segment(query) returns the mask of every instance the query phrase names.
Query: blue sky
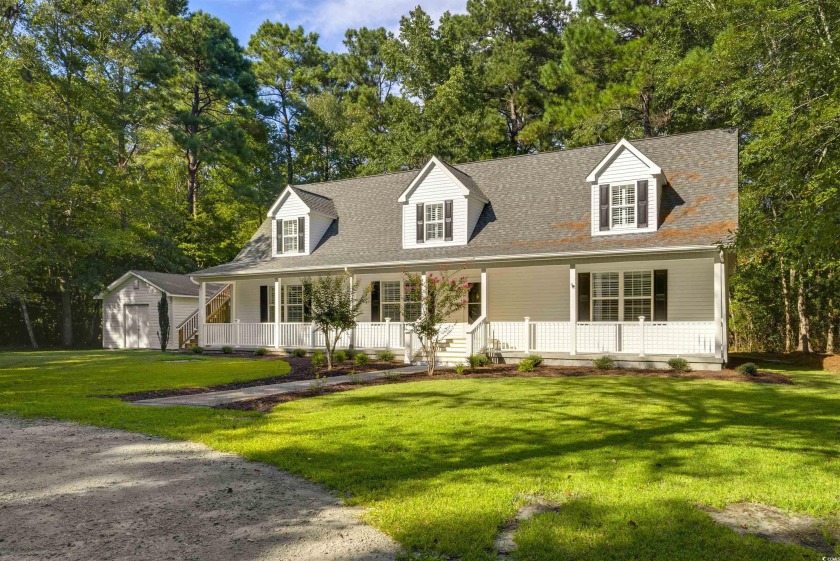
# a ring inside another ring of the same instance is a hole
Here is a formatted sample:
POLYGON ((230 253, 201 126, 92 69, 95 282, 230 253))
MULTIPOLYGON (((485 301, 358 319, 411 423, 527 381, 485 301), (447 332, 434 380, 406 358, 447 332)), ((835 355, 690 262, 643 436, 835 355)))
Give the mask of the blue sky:
POLYGON ((342 41, 345 29, 364 27, 384 27, 397 32, 400 18, 419 4, 436 20, 447 10, 456 13, 465 11, 466 0, 375 0, 190 0, 190 9, 194 11, 201 10, 212 14, 227 22, 244 47, 250 36, 264 20, 280 21, 293 26, 302 25, 307 32, 313 31, 319 34, 321 47, 327 50, 343 50, 342 41))

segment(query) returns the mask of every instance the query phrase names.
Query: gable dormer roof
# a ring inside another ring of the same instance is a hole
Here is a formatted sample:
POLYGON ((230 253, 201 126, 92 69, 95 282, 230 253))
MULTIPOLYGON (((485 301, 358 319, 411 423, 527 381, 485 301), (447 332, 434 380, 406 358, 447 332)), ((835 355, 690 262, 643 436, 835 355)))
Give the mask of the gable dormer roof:
POLYGON ((592 183, 596 182, 601 173, 625 150, 629 151, 645 165, 650 169, 650 175, 657 176, 662 174, 662 169, 625 138, 622 138, 598 164, 594 168, 589 174, 586 179, 587 182, 592 183))
POLYGON ((268 212, 268 216, 273 217, 288 194, 293 194, 299 198, 304 205, 311 211, 337 220, 338 216, 333 200, 325 196, 314 193, 296 186, 288 185, 281 193, 268 212))
POLYGON ((489 199, 481 190, 471 176, 453 166, 434 156, 432 157, 416 176, 410 184, 402 193, 397 201, 402 203, 407 202, 409 196, 420 184, 434 167, 438 167, 455 183, 460 187, 464 196, 472 195, 484 203, 488 203, 489 199))

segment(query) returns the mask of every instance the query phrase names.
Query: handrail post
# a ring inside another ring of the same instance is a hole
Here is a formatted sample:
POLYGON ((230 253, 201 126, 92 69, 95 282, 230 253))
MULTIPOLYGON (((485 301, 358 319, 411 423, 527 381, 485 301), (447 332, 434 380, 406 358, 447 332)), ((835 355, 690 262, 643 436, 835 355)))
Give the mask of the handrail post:
POLYGON ((391 343, 390 330, 390 326, 391 318, 386 316, 385 321, 385 348, 390 350, 391 343))
POLYGON ((404 332, 404 362, 407 364, 411 364, 412 352, 412 332, 407 328, 404 332))
POLYGON ((526 316, 524 319, 524 328, 525 332, 524 341, 524 352, 526 355, 530 354, 531 343, 530 338, 530 317, 526 316))
POLYGON ((234 346, 238 347, 240 346, 241 338, 241 332, 240 334, 241 329, 240 320, 236 318, 235 323, 235 330, 234 335, 235 339, 234 342, 234 346))
POLYGON ((640 357, 645 357, 644 337, 645 325, 645 316, 641 315, 642 316, 638 316, 640 331, 639 356, 640 357))
POLYGON ((315 349, 316 347, 316 325, 313 321, 310 324, 310 348, 315 349))

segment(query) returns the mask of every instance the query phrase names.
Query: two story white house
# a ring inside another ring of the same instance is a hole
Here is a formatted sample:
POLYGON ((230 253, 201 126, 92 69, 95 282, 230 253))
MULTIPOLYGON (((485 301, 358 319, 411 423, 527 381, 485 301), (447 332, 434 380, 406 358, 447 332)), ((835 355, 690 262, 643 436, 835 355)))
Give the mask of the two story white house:
MULTIPOLYGON (((441 360, 450 363, 463 362, 469 354, 485 352, 501 361, 512 361, 533 352, 550 361, 575 364, 608 354, 625 365, 660 366, 677 355, 702 368, 720 368, 727 360, 727 284, 735 260, 726 248, 738 221, 738 133, 733 129, 700 132, 453 165, 433 157, 422 169, 285 188, 248 244, 232 262, 191 274, 200 285, 198 318, 194 323, 200 346, 266 347, 281 350, 321 346, 324 338, 308 323, 301 278, 346 272, 371 292, 358 326, 341 344, 367 351, 390 348, 413 362, 417 345, 404 332, 419 310, 406 301, 403 271, 430 273, 444 269, 461 269, 471 284, 468 306, 455 318, 441 360), (228 323, 206 323, 208 282, 231 286, 224 294, 231 311, 228 323)), ((194 333, 182 333, 180 341, 190 340, 194 333)))

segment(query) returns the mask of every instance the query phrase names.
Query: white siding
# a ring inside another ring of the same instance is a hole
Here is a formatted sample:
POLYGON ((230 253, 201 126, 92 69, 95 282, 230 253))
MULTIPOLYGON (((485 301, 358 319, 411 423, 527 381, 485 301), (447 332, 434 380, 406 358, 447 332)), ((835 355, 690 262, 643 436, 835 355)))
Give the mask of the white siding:
MULTIPOLYGON (((238 319, 242 323, 260 323, 260 286, 274 286, 274 278, 264 278, 260 279, 237 280, 234 290, 235 306, 235 317, 231 319, 234 321, 238 319)), ((294 285, 300 285, 302 282, 300 278, 283 278, 282 281, 283 286, 294 285)), ((275 318, 271 317, 268 322, 273 322, 275 318)))
MULTIPOLYGON (((170 315, 172 322, 170 342, 170 348, 176 349, 178 344, 178 338, 177 327, 185 320, 197 311, 198 301, 198 297, 184 297, 172 296, 170 299, 170 315)), ((209 292, 207 297, 210 298, 209 292)))
POLYGON ((597 178, 596 183, 590 186, 592 219, 591 224, 592 235, 609 235, 654 232, 658 227, 658 210, 660 202, 660 190, 658 179, 652 176, 648 167, 631 152, 626 149, 622 149, 609 165, 605 168, 597 178), (599 184, 615 184, 634 183, 638 180, 648 180, 648 227, 625 230, 605 231, 600 231, 600 197, 599 184))
POLYGON ((148 315, 149 325, 148 343, 150 349, 160 349, 158 335, 159 327, 157 306, 161 296, 161 292, 144 281, 139 280, 139 287, 134 289, 136 277, 131 276, 103 298, 103 348, 125 348, 125 305, 148 305, 149 311, 148 315))
POLYGON ((488 321, 520 321, 527 315, 534 321, 569 321, 569 265, 545 265, 543 266, 525 266, 487 269, 488 321))
POLYGON ((289 219, 295 219, 303 216, 307 217, 306 223, 309 230, 306 237, 307 253, 299 253, 299 255, 304 255, 309 253, 309 249, 311 242, 311 228, 309 224, 311 221, 309 217, 309 209, 297 195, 289 191, 284 198, 276 212, 272 221, 272 248, 275 255, 277 250, 276 245, 278 220, 289 219))
POLYGON ((468 199, 468 221, 467 240, 472 236, 477 223, 483 211, 485 204, 483 201, 477 199, 476 197, 470 196, 468 199))
POLYGON ((577 266, 578 272, 621 272, 666 269, 668 273, 667 300, 667 321, 712 321, 714 317, 714 303, 713 258, 659 259, 635 260, 628 258, 599 263, 581 264, 577 266))
POLYGON ((307 244, 307 252, 310 253, 315 249, 334 219, 316 213, 308 214, 308 228, 306 244, 307 244))
POLYGON ((467 209, 467 198, 463 194, 460 186, 455 183, 442 171, 435 165, 410 196, 403 206, 403 247, 408 248, 456 245, 463 245, 467 243, 468 216, 467 209), (449 199, 453 200, 453 240, 448 242, 444 241, 417 243, 416 238, 416 204, 421 203, 429 203, 442 202, 449 199))

